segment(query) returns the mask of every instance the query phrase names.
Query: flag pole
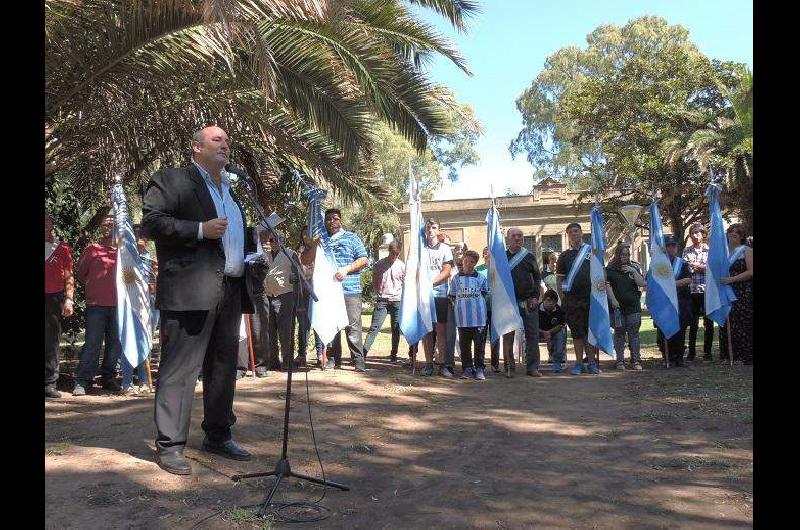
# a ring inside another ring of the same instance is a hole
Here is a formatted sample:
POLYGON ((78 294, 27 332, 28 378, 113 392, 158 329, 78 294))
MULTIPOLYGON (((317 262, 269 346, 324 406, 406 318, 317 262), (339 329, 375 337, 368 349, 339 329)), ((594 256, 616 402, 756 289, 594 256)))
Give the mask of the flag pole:
MULTIPOLYGON (((511 352, 507 351, 506 344, 503 334, 498 338, 499 342, 499 346, 502 350, 503 354, 503 358, 506 370, 506 378, 512 378, 511 367, 514 361, 513 352, 513 342, 511 346, 511 352)), ((490 184, 490 199, 492 208, 496 210, 497 204, 493 184, 490 184)), ((489 336, 490 348, 491 350, 491 322, 488 330, 489 336)))
POLYGON ((254 379, 256 376, 256 370, 255 363, 253 346, 252 341, 252 331, 250 319, 250 315, 244 315, 246 330, 250 363, 252 370, 252 375, 254 379))
POLYGON ((729 315, 726 319, 726 325, 728 341, 728 349, 729 365, 733 367, 733 357, 734 353, 732 339, 732 334, 731 327, 730 318, 729 315))

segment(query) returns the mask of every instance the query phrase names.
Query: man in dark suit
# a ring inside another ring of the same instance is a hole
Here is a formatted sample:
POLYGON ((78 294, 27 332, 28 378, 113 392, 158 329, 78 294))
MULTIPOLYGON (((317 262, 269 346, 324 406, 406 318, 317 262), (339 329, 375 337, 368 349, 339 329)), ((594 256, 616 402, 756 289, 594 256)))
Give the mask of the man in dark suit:
POLYGON ((231 439, 231 426, 237 421, 233 411, 236 364, 241 314, 254 312, 244 285, 246 240, 252 246, 245 234, 246 222, 241 208, 232 192, 224 167, 228 160, 231 142, 223 129, 213 126, 197 131, 192 139, 193 162, 186 167, 161 169, 152 176, 144 198, 142 232, 155 242, 159 264, 155 305, 161 310, 161 352, 155 400, 157 463, 168 472, 184 475, 191 473, 191 467, 183 452, 187 440, 196 380, 202 368, 204 416, 202 427, 206 435, 201 449, 237 460, 249 460, 251 455, 231 439))

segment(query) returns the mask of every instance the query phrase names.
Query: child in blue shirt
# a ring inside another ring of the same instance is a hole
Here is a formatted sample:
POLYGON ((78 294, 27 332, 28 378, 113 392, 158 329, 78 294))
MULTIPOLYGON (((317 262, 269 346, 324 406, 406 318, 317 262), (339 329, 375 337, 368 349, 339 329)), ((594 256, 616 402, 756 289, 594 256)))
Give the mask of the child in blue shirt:
POLYGON ((450 280, 450 296, 454 301, 454 312, 459 334, 459 342, 463 373, 462 378, 474 378, 478 380, 485 380, 484 369, 484 336, 486 332, 487 310, 485 297, 488 291, 487 278, 474 270, 480 256, 474 250, 467 250, 463 256, 463 270, 450 280), (472 352, 474 344, 474 362, 472 352))

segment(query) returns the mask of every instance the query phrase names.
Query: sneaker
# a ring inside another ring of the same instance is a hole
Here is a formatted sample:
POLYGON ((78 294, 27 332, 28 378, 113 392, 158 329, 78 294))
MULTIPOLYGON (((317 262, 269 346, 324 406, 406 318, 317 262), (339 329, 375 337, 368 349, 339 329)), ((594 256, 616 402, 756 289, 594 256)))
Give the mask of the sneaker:
POLYGON ((461 377, 463 379, 470 379, 475 377, 475 373, 471 367, 467 367, 469 368, 466 368, 461 377))
POLYGON ((528 376, 537 377, 542 377, 542 374, 536 369, 529 369, 531 370, 527 370, 526 373, 528 376))
POLYGON ((364 360, 360 360, 356 362, 355 361, 355 366, 354 368, 355 372, 363 373, 366 372, 365 362, 364 360))
POLYGON ((84 386, 79 383, 76 383, 72 393, 73 396, 84 396, 86 395, 86 391, 84 387, 84 386))
POLYGON ((237 370, 236 377, 237 380, 242 379, 244 376, 245 378, 246 371, 244 370, 237 370))
POLYGON ((583 373, 583 367, 582 363, 576 362, 570 370, 570 374, 575 375, 579 375, 583 373))
POLYGON ((588 366, 588 372, 596 375, 601 373, 601 371, 595 362, 590 362, 588 366))
POLYGON ((57 399, 61 398, 61 394, 56 389, 54 385, 46 385, 45 388, 45 399, 57 399))
POLYGON ((454 376, 451 370, 446 366, 442 366, 440 370, 439 375, 446 378, 453 378, 454 376))
POLYGON ((390 354, 389 362, 393 364, 397 363, 398 361, 397 356, 396 354, 392 355, 390 354))
POLYGON ((625 364, 623 361, 618 361, 616 364, 616 369, 624 371, 626 369, 625 364))
POLYGON ((478 368, 475 375, 475 379, 478 380, 485 380, 486 378, 484 374, 484 370, 482 368, 478 368))
POLYGON ((501 373, 501 371, 499 367, 499 365, 492 365, 492 369, 494 373, 501 373))
POLYGON ((122 390, 120 384, 115 380, 111 379, 103 382, 102 387, 104 389, 108 390, 112 392, 119 392, 122 390))
POLYGON ((560 362, 555 361, 553 364, 553 373, 560 373, 562 369, 561 364, 560 362))
POLYGON ((325 364, 325 369, 327 370, 331 370, 335 368, 336 367, 334 359, 332 359, 332 358, 328 360, 326 366, 325 364))
MULTIPOLYGON (((256 369, 255 375, 258 379, 259 378, 267 377, 269 372, 265 369, 256 369)), ((305 360, 303 363, 304 367, 305 365, 305 360)))
POLYGON ((122 393, 127 396, 136 396, 139 394, 139 390, 136 386, 130 385, 126 386, 122 388, 122 393))
POLYGON ((643 369, 643 368, 640 362, 635 362, 633 365, 633 370, 638 371, 642 371, 643 369))
POLYGON ((420 376, 432 376, 434 371, 433 364, 426 364, 424 368, 420 371, 420 376))

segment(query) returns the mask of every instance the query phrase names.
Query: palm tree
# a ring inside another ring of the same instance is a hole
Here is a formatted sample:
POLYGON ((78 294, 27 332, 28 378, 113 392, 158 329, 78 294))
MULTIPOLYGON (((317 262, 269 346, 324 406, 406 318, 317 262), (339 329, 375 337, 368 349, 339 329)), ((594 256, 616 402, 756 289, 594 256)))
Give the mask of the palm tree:
POLYGON ((199 127, 214 122, 224 127, 235 141, 232 156, 257 177, 258 186, 268 190, 285 176, 287 167, 297 168, 317 182, 332 187, 344 202, 388 195, 374 172, 372 122, 386 121, 422 151, 430 136, 451 132, 449 112, 461 110, 448 90, 430 83, 418 67, 434 54, 444 55, 471 76, 461 55, 429 26, 414 18, 407 3, 435 10, 461 31, 478 6, 466 0, 173 0, 46 0, 45 179, 65 178, 89 197, 104 196, 114 174, 121 174, 125 181, 140 182, 159 165, 186 163, 189 137, 199 127))
POLYGON ((696 110, 683 112, 681 116, 689 125, 681 136, 668 139, 661 145, 666 163, 669 167, 681 162, 696 162, 701 172, 706 172, 710 166, 722 170, 726 178, 728 204, 737 211, 741 219, 752 229, 753 143, 752 121, 753 117, 753 74, 746 65, 739 65, 736 71, 736 84, 731 87, 717 79, 717 87, 729 105, 719 110, 696 110))

